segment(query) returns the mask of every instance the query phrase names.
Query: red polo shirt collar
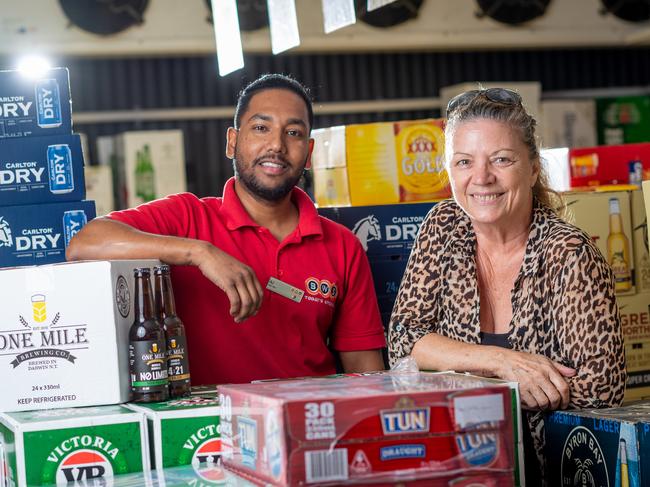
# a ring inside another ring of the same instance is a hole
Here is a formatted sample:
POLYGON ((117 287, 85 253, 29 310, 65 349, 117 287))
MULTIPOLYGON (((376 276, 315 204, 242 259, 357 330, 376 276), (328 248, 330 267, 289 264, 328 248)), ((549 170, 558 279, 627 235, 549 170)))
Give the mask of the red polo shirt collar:
MULTIPOLYGON (((226 183, 223 191, 222 204, 220 211, 226 218, 226 225, 229 230, 234 230, 248 226, 257 228, 261 226, 254 222, 243 206, 235 190, 235 178, 231 177, 226 183)), ((294 187, 291 196, 292 200, 297 206, 299 213, 299 221, 297 229, 301 237, 312 235, 316 235, 322 237, 323 233, 319 215, 312 201, 306 193, 299 188, 294 187)))

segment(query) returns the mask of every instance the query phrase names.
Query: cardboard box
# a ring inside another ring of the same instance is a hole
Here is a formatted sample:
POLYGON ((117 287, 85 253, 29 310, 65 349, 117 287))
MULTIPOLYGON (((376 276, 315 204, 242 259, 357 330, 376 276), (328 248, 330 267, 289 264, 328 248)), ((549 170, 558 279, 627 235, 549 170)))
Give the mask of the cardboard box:
POLYGON ((95 207, 92 201, 71 202, 21 206, 8 206, 0 208, 0 267, 22 266, 65 262, 65 250, 73 236, 89 221, 95 218, 95 207))
POLYGON ((106 215, 115 209, 114 200, 112 167, 108 166, 103 165, 99 166, 84 166, 85 177, 86 193, 87 198, 95 202, 97 216, 106 215))
POLYGON ((632 223, 629 191, 613 191, 611 192, 577 192, 564 194, 565 201, 570 212, 569 221, 589 234, 613 270, 616 282, 616 290, 619 295, 635 294, 634 279, 634 263, 632 223), (612 233, 615 217, 610 216, 610 200, 618 201, 622 231, 622 235, 612 233))
POLYGON ((120 207, 133 207, 150 200, 173 194, 187 191, 185 165, 183 134, 182 130, 164 130, 160 131, 146 131, 126 132, 117 136, 115 147, 119 166, 118 176, 119 182, 118 195, 126 198, 120 201, 120 207))
POLYGON ((161 470, 191 464, 199 479, 210 482, 216 480, 213 467, 221 465, 220 410, 217 398, 193 396, 192 397, 176 399, 160 403, 144 404, 127 404, 130 409, 143 413, 147 420, 152 467, 161 470))
POLYGON ((20 138, 0 140, 0 206, 19 205, 83 200, 85 196, 84 175, 84 162, 79 135, 55 135, 55 136, 20 138))
POLYGON ((147 439, 143 415, 129 410, 121 406, 104 406, 91 408, 61 409, 15 413, 0 413, 0 441, 3 451, 3 461, 7 477, 2 485, 10 486, 73 485, 107 485, 114 476, 135 472, 147 472, 149 468, 148 456, 142 453, 147 451, 147 439))
POLYGON ((69 81, 69 76, 67 68, 52 68, 42 76, 35 79, 27 76, 19 71, 0 71, 0 138, 32 136, 59 135, 68 135, 72 134, 71 103, 69 81))
POLYGON ((334 126, 332 127, 313 130, 311 135, 314 140, 314 148, 312 154, 312 168, 315 170, 338 168, 343 168, 347 166, 346 153, 345 126, 334 126))
POLYGON ((348 182, 347 167, 335 167, 333 168, 313 169, 314 179, 314 191, 316 201, 319 207, 333 207, 350 206, 350 192, 348 182))
POLYGON ((541 102, 541 120, 538 122, 543 146, 555 148, 564 147, 570 148, 577 147, 589 147, 597 145, 596 126, 596 104, 593 99, 581 100, 561 99, 563 100, 545 100, 541 102))
POLYGON ((540 120, 541 110, 540 106, 541 90, 541 83, 537 81, 525 82, 512 82, 508 81, 498 82, 480 82, 468 82, 444 87, 440 89, 441 110, 442 115, 446 117, 446 108, 449 101, 457 95, 467 91, 479 89, 479 86, 486 89, 498 87, 511 89, 519 93, 523 100, 523 104, 527 110, 536 120, 540 120))
POLYGON ((612 98, 600 98, 596 100, 597 114, 598 145, 616 145, 650 141, 650 96, 625 96, 612 98))
POLYGON ((389 122, 353 125, 346 126, 346 156, 351 204, 357 206, 380 204, 389 204, 399 202, 398 168, 395 151, 393 124, 389 122))
POLYGON ((624 184, 638 184, 638 175, 635 170, 631 176, 630 162, 641 162, 641 179, 650 179, 650 143, 636 143, 623 145, 591 147, 570 149, 569 156, 571 175, 571 187, 576 188, 607 185, 624 184))
POLYGON ((434 202, 420 203, 369 206, 342 208, 320 208, 318 213, 351 229, 360 240, 369 257, 374 256, 408 255, 412 248, 419 229, 427 214, 435 204, 434 202))
POLYGON ((625 394, 625 402, 650 396, 648 392, 650 386, 650 315, 649 311, 650 301, 650 293, 640 293, 633 296, 621 296, 617 298, 625 344, 627 376, 627 382, 625 394))
POLYGON ((220 387, 222 443, 224 463, 226 467, 274 485, 300 485, 307 483, 334 485, 349 481, 396 481, 405 477, 410 480, 457 475, 460 470, 466 474, 491 472, 512 475, 514 468, 511 398, 508 386, 458 374, 412 374, 378 373, 364 376, 281 381, 225 386, 220 387))
POLYGON ((570 182, 571 180, 569 158, 569 148, 556 148, 554 149, 544 149, 540 150, 540 157, 542 166, 547 175, 550 188, 558 192, 563 192, 570 191, 571 187, 570 182))
POLYGON ((548 416, 545 421, 547 468, 549 474, 548 485, 571 485, 645 486, 650 484, 650 459, 646 453, 650 448, 650 403, 644 402, 619 408, 583 411, 558 411, 548 416))
POLYGON ((121 403, 129 400, 130 382, 128 363, 128 332, 133 320, 133 304, 134 290, 133 269, 137 267, 151 267, 159 262, 153 260, 133 261, 91 261, 0 270, 0 287, 3 291, 4 303, 0 310, 0 373, 5 391, 0 396, 0 411, 15 411, 121 403))
POLYGON ((635 286, 637 292, 642 293, 650 292, 650 255, 648 243, 648 233, 646 213, 643 191, 640 190, 636 191, 631 191, 631 204, 634 258, 635 262, 635 286))

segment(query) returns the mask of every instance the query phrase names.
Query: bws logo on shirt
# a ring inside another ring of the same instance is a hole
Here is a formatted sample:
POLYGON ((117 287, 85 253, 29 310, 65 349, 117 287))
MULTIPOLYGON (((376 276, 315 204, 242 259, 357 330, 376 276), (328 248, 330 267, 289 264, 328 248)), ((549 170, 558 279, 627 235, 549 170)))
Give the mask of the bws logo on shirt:
POLYGON ((337 284, 325 279, 321 280, 314 277, 309 277, 305 282, 305 286, 308 293, 314 296, 319 296, 330 300, 335 301, 338 295, 338 288, 337 284))

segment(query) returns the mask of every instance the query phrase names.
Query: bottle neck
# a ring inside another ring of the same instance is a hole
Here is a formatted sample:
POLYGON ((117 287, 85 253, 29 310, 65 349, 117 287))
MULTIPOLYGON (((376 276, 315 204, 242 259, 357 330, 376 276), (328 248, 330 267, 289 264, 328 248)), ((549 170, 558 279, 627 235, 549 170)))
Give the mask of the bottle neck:
POLYGON ((620 213, 610 213, 610 217, 609 221, 610 225, 610 233, 622 233, 622 221, 620 213))
POLYGON ((155 279, 157 309, 159 318, 161 321, 168 317, 176 316, 176 311, 171 280, 169 273, 163 274, 156 274, 155 279))
POLYGON ((140 322, 141 322, 155 318, 153 300, 150 280, 148 276, 136 276, 135 291, 135 319, 140 322))

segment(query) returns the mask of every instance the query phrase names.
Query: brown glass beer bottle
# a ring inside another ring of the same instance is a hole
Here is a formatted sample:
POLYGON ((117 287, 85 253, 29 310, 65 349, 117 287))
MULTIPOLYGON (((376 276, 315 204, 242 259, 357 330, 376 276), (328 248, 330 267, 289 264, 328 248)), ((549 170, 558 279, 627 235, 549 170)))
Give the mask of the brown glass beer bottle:
POLYGON ((135 318, 129 332, 129 362, 131 382, 132 401, 137 402, 154 402, 163 401, 169 399, 168 384, 168 375, 166 355, 166 342, 163 328, 156 318, 150 278, 150 270, 146 268, 139 268, 134 270, 135 284, 135 295, 134 304, 135 318))
POLYGON ((176 311, 169 266, 163 265, 154 268, 155 296, 158 320, 162 323, 166 335, 169 388, 170 396, 174 398, 189 395, 191 386, 187 345, 184 326, 176 311))

